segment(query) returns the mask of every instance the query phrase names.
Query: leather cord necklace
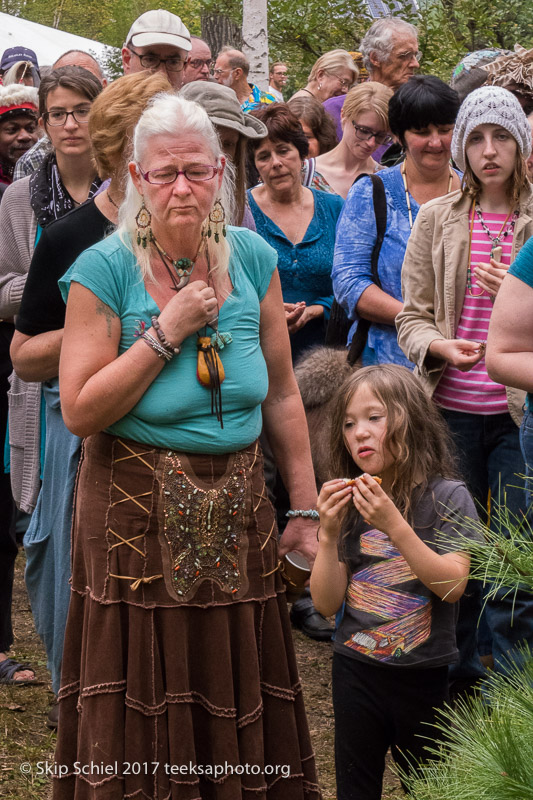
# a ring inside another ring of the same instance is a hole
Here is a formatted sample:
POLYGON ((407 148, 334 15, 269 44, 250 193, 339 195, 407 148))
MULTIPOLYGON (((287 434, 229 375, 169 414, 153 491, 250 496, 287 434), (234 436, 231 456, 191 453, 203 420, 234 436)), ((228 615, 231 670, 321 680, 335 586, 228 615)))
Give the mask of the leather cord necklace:
MULTIPOLYGON (((222 429, 223 426, 221 385, 225 378, 224 367, 218 354, 219 348, 218 325, 218 301, 217 303, 217 314, 204 327, 203 336, 198 331, 197 338, 197 349, 198 353, 197 368, 197 378, 201 385, 211 390, 211 414, 215 415, 222 429), (207 335, 207 326, 214 330, 216 336, 212 337, 207 335)), ((211 268, 208 248, 206 249, 207 271, 207 284, 211 285, 211 268)))
POLYGON ((183 288, 189 283, 191 275, 205 243, 203 236, 194 259, 185 258, 181 258, 176 261, 172 259, 160 245, 156 238, 152 235, 152 241, 161 260, 171 279, 173 285, 170 288, 176 292, 183 288), (173 271, 170 269, 171 264, 180 281, 176 281, 176 277, 173 271))
MULTIPOLYGON (((406 171, 406 164, 405 159, 401 166, 401 173, 403 181, 407 207, 409 219, 410 231, 413 227, 413 219, 409 193, 408 189, 406 171)), ((446 194, 450 193, 452 185, 454 173, 451 167, 449 167, 449 177, 448 186, 446 194)))

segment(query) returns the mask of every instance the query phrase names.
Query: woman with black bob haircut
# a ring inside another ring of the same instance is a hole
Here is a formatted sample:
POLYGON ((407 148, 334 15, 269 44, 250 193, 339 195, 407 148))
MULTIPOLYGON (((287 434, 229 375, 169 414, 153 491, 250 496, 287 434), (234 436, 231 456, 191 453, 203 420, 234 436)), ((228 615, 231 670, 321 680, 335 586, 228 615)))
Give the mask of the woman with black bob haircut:
POLYGON ((415 132, 419 134, 431 124, 438 126, 453 127, 460 107, 460 101, 457 92, 437 77, 430 75, 417 75, 412 77, 395 92, 389 103, 389 120, 392 133, 397 137, 404 150, 407 152, 405 132, 415 132))
POLYGON ((398 346, 394 319, 402 309, 401 272, 406 246, 420 206, 430 200, 460 188, 460 175, 450 167, 451 140, 460 103, 457 93, 435 76, 414 76, 395 92, 389 103, 389 127, 402 146, 406 158, 399 164, 379 172, 379 176, 365 177, 355 183, 348 195, 338 225, 332 276, 335 296, 353 324, 347 337, 350 345, 362 318, 370 322, 366 339, 359 334, 351 354, 362 358, 362 364, 393 363, 414 368, 398 346), (384 233, 377 263, 378 286, 374 278, 371 262, 378 235, 378 220, 384 233), (375 191, 383 193, 385 210, 382 214, 374 206, 375 191))

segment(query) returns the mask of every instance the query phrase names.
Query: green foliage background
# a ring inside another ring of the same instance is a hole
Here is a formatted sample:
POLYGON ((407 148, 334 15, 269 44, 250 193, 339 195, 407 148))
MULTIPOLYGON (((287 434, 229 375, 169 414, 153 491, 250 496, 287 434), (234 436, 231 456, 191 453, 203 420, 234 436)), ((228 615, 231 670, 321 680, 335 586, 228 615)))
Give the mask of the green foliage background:
MULTIPOLYGON (((419 26, 421 49, 423 53, 422 70, 448 80, 455 65, 467 52, 489 46, 512 49, 516 41, 528 48, 533 47, 533 2, 529 0, 419 0, 420 10, 415 14, 408 2, 404 4, 401 16, 419 26)), ((286 60, 291 68, 290 90, 302 85, 312 64, 320 54, 336 47, 355 50, 371 21, 365 0, 269 0, 269 41, 272 60, 286 60)), ((143 12, 155 6, 153 0, 0 0, 0 11, 21 16, 27 19, 120 47, 133 20, 143 12)), ((156 5, 178 14, 194 34, 201 35, 203 15, 223 14, 240 24, 243 4, 237 0, 159 0, 156 5)))

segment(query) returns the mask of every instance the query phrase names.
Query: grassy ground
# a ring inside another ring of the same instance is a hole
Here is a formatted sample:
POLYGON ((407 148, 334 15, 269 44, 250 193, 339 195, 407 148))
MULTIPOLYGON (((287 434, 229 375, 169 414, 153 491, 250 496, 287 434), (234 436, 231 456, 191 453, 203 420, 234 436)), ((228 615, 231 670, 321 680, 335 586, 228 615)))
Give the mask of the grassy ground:
MULTIPOLYGON (((37 762, 52 761, 56 737, 44 725, 52 697, 44 651, 34 629, 31 613, 23 582, 23 554, 17 558, 14 609, 15 644, 11 652, 18 660, 28 660, 35 669, 40 684, 23 687, 0 687, 0 797, 4 800, 50 800, 51 792, 49 780, 38 773, 37 762)), ((319 774, 325 800, 335 800, 335 780, 333 754, 333 714, 331 704, 331 644, 312 641, 295 630, 294 638, 305 695, 311 734, 315 749, 319 774)), ((385 777, 383 800, 403 797, 398 781, 388 770, 385 777)))

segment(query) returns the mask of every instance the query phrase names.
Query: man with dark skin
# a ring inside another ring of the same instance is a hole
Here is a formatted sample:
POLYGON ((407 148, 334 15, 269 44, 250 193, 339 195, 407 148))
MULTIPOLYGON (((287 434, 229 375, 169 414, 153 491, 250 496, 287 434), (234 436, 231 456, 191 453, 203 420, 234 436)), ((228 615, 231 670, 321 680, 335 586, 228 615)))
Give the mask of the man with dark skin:
POLYGON ((19 158, 35 144, 38 137, 37 114, 37 89, 23 85, 12 84, 0 88, 0 183, 4 188, 12 182, 15 164, 19 158))
MULTIPOLYGON (((13 516, 13 506, 9 477, 2 472, 0 479, 0 684, 30 682, 35 679, 34 671, 29 666, 9 657, 8 652, 13 642, 13 633, 11 621, 11 609, 14 563, 17 553, 17 547, 13 516)), ((4 191, 12 181, 14 167, 17 159, 37 141, 38 98, 36 88, 23 85, 11 84, 7 86, 0 86, 0 193, 4 191)), ((5 438, 7 419, 7 379, 11 369, 8 353, 9 347, 8 320, 0 322, 0 435, 5 438)))

